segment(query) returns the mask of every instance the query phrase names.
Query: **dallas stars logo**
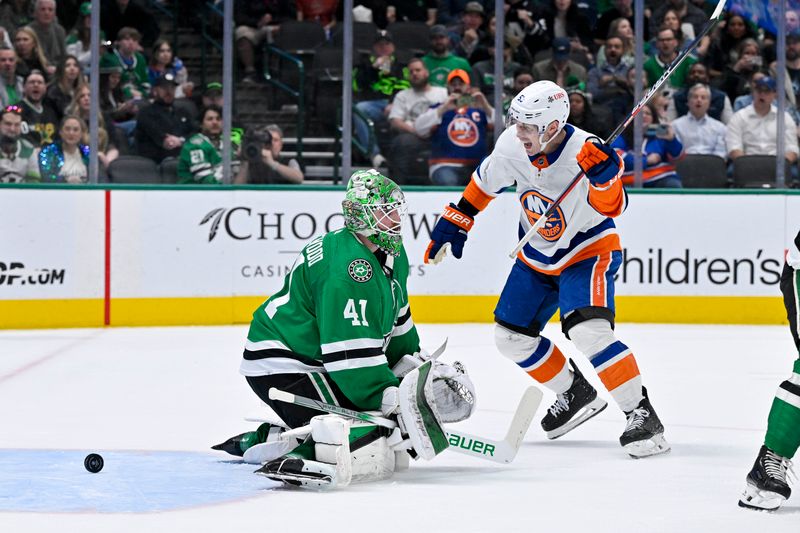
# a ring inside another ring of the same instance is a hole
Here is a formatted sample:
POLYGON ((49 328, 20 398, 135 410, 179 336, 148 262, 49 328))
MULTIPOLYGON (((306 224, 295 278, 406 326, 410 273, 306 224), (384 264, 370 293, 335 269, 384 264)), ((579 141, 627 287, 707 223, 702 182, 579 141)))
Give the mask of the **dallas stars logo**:
POLYGON ((349 275, 357 282, 362 283, 371 279, 373 272, 372 267, 368 261, 363 259, 356 259, 349 264, 348 271, 349 275))

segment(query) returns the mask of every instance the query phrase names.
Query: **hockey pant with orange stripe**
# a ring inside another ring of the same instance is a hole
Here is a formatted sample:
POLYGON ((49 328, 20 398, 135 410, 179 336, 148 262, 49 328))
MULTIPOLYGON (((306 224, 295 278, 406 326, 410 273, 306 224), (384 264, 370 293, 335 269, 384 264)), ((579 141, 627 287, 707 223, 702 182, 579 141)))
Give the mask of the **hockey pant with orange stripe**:
POLYGON ((614 311, 614 276, 621 263, 621 252, 615 251, 586 259, 567 267, 558 275, 548 275, 534 270, 517 259, 505 284, 495 311, 497 348, 507 357, 511 359, 537 381, 556 393, 566 392, 572 382, 572 374, 560 349, 548 339, 540 335, 541 330, 559 308, 561 313, 562 329, 580 351, 591 361, 602 381, 622 410, 627 412, 636 407, 642 398, 641 379, 635 358, 627 346, 615 338, 613 331, 614 311))

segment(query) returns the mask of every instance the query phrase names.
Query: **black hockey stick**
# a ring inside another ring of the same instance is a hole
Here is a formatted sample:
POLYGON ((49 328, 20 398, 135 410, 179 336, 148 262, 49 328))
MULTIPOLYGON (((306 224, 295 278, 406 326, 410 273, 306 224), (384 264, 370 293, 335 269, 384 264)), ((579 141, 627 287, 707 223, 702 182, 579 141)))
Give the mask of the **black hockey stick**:
MULTIPOLYGON (((660 78, 654 83, 641 100, 632 110, 622 123, 620 123, 603 144, 610 144, 623 132, 677 68, 699 44, 702 39, 709 33, 720 20, 726 0, 718 0, 718 3, 708 22, 699 35, 687 46, 679 54, 666 68, 660 78)), ((583 172, 579 170, 570 183, 545 212, 539 218, 526 233, 508 256, 512 259, 516 257, 522 249, 546 223, 548 219, 555 211, 565 198, 576 186, 583 176, 583 172)))

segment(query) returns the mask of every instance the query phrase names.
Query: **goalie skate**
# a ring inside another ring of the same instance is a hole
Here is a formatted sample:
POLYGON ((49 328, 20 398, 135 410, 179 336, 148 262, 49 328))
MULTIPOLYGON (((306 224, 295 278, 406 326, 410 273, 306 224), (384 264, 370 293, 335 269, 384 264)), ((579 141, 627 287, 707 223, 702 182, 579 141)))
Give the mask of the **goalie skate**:
POLYGON ((756 510, 771 511, 778 509, 791 494, 791 490, 787 482, 787 475, 791 470, 791 462, 773 452, 765 446, 762 446, 753 467, 746 477, 747 485, 745 490, 739 501, 739 506, 756 510))
POLYGON ((555 439, 565 434, 601 412, 607 407, 607 401, 597 397, 597 392, 585 378, 572 361, 570 361, 574 374, 573 382, 569 389, 563 393, 557 394, 556 402, 550 407, 540 423, 545 432, 548 439, 555 439))
POLYGON ((629 455, 634 458, 642 458, 669 452, 671 448, 663 436, 664 428, 653 408, 649 401, 646 389, 643 386, 642 390, 644 397, 636 408, 626 414, 627 420, 627 425, 620 439, 620 443, 629 455))
POLYGON ((261 468, 255 471, 256 474, 262 475, 272 480, 279 481, 291 486, 315 490, 329 490, 337 487, 337 472, 336 465, 294 457, 283 457, 267 463, 261 468))

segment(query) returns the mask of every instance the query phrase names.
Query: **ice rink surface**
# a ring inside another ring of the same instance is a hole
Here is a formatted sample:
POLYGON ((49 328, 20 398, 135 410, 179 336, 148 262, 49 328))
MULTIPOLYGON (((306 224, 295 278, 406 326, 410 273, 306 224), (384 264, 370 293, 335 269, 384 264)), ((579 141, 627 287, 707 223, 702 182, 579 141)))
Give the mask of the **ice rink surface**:
MULTIPOLYGON (((548 392, 514 463, 503 466, 447 451, 428 463, 417 462, 389 480, 325 493, 271 489, 275 484, 210 446, 256 426, 243 418, 258 412, 259 402, 238 372, 246 327, 122 328, 0 332, 0 532, 284 532, 312 531, 519 532, 800 532, 800 487, 779 512, 771 514, 742 510, 735 505, 764 435, 767 414, 778 384, 789 375, 795 352, 787 327, 652 325, 618 324, 618 337, 632 347, 673 451, 668 455, 641 460, 630 459, 617 444, 625 419, 614 404, 585 425, 558 440, 546 441, 538 422, 554 396, 548 392), (84 470, 83 457, 92 450, 104 454, 106 467, 97 475, 84 470)), ((531 380, 495 350, 491 324, 418 325, 424 346, 432 350, 449 337, 443 360, 464 362, 477 388, 478 409, 473 418, 455 427, 492 438, 503 438, 516 403, 531 380)), ((544 330, 569 355, 578 355, 553 323, 544 330)), ((585 374, 610 399, 586 360, 575 357, 585 374)))

